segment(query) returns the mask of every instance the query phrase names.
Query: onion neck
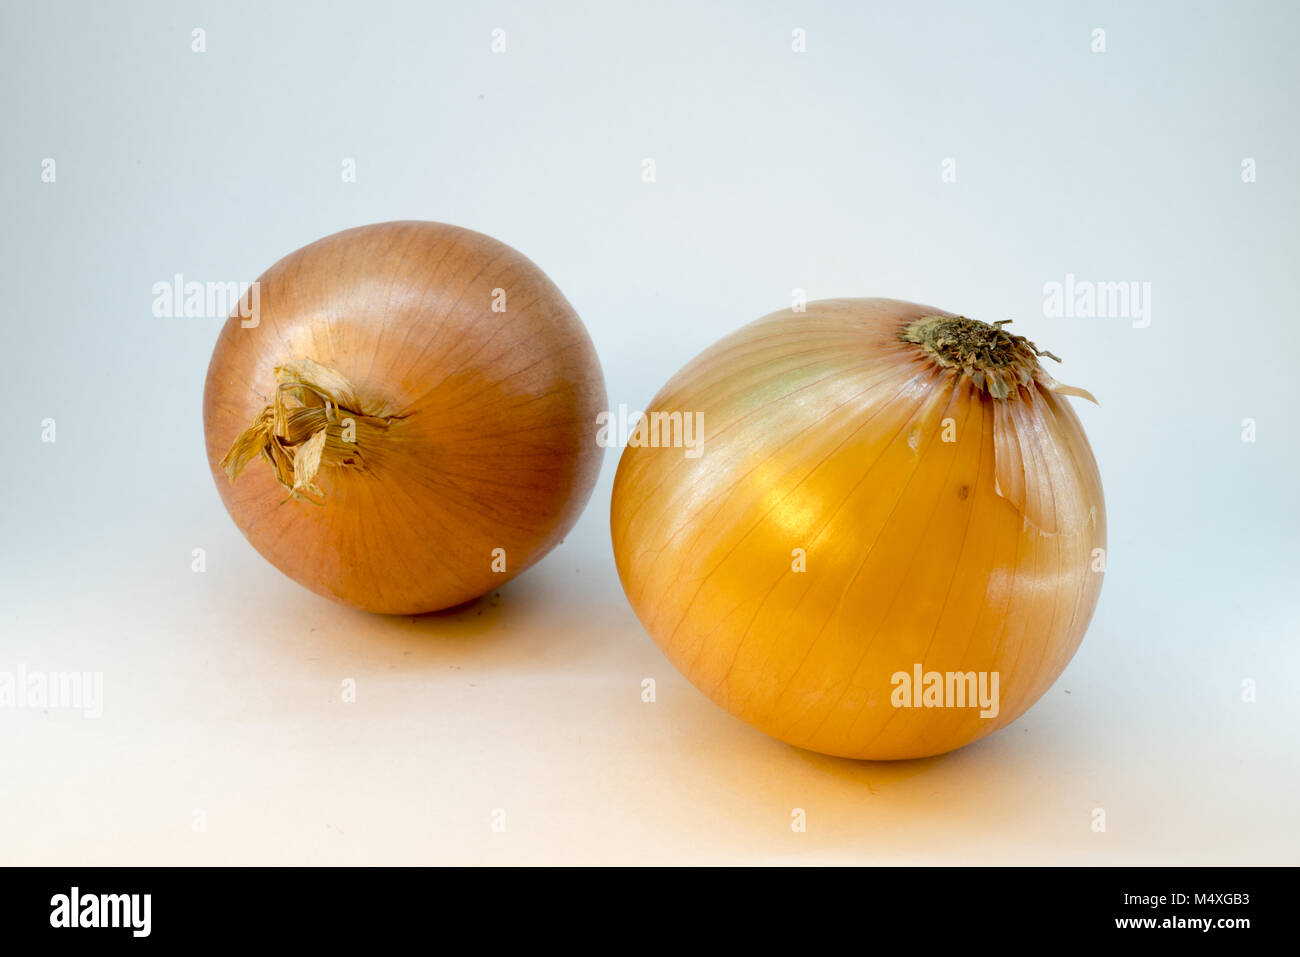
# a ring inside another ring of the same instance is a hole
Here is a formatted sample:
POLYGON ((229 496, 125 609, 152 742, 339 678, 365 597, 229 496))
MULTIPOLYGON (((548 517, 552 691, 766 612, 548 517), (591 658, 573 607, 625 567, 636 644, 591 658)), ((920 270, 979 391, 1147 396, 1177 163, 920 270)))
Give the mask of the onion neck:
POLYGON ((288 490, 292 498, 317 502, 324 492, 314 481, 322 467, 365 469, 367 454, 373 454, 396 416, 381 416, 360 400, 351 382, 340 373, 305 357, 275 369, 277 384, 272 404, 265 406, 235 441, 220 464, 234 484, 249 463, 260 454, 269 462, 279 483, 288 490))
POLYGON ((1004 400, 1017 395, 1020 387, 1029 387, 1045 376, 1037 357, 1044 356, 1060 361, 1058 357, 1037 347, 1024 337, 1014 335, 1003 329, 1012 320, 1004 320, 991 324, 961 316, 935 316, 923 316, 904 325, 899 334, 900 340, 918 345, 921 351, 941 367, 955 369, 968 376, 974 384, 995 399, 1004 400))

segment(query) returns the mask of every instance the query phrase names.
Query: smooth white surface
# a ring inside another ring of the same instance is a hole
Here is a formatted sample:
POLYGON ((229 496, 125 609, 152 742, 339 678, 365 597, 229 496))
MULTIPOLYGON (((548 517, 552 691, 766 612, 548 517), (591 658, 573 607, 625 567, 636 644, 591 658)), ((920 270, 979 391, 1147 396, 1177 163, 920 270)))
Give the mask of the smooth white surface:
POLYGON ((363 5, 103 6, 52 2, 0 12, 0 154, 4 468, 0 475, 0 667, 104 672, 104 716, 0 707, 0 863, 535 863, 588 862, 1297 863, 1298 602, 1295 263, 1297 256, 1296 14, 1287 4, 1034 7, 799 5, 363 5), (588 324, 605 366, 611 404, 640 408, 678 367, 716 338, 807 289, 810 296, 889 295, 999 319, 1066 359, 1059 378, 1091 388, 1103 404, 1079 408, 1106 481, 1111 554, 1100 607, 1076 660, 1039 704, 1005 732, 944 758, 885 766, 822 758, 770 740, 720 711, 674 672, 636 622, 614 574, 606 520, 615 453, 570 540, 539 566, 472 606, 420 619, 370 617, 312 596, 265 565, 227 519, 206 471, 199 414, 203 375, 220 320, 154 318, 151 286, 178 273, 203 281, 250 280, 283 254, 337 228, 394 218, 436 218, 488 232, 526 252, 559 284, 588 324), (1041 287, 1065 277, 1152 282, 1152 322, 1044 318, 1041 287), (792 28, 808 30, 808 53, 790 52, 792 28), (1258 182, 1241 182, 1241 158, 1257 159, 1258 182), (207 29, 207 53, 190 52, 193 27, 207 29), (943 158, 957 158, 957 183, 940 182, 943 158), (1088 50, 1096 26, 1108 30, 1105 55, 1088 50), (507 53, 490 53, 492 28, 506 29, 507 53), (40 182, 42 158, 57 159, 57 182, 40 182), (340 182, 343 158, 357 159, 358 182, 340 182), (790 831, 793 808, 807 811, 808 833, 790 831), (656 158, 658 182, 641 182, 643 158, 656 158), (57 443, 40 442, 44 418, 57 420, 57 443), (641 702, 643 678, 657 680, 657 702, 641 702), (191 572, 192 549, 206 549, 206 572, 191 572), (356 680, 357 702, 340 702, 343 680, 356 680), (1257 421, 1257 442, 1241 441, 1244 418, 1257 421))

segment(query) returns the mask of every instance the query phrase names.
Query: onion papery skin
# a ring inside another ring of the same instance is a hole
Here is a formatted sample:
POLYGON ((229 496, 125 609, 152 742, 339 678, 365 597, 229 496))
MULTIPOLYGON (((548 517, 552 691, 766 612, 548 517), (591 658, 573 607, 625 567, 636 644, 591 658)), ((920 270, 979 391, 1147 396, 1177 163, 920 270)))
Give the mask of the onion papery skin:
POLYGON ((240 531, 273 566, 320 595, 375 613, 414 614, 448 608, 486 593, 529 567, 559 543, 581 513, 596 480, 603 451, 594 441, 592 422, 606 403, 603 376, 589 334, 567 300, 539 268, 517 251, 481 233, 431 222, 394 222, 354 228, 321 239, 281 259, 259 278, 260 313, 256 326, 245 329, 237 309, 218 335, 203 394, 207 455, 221 497, 240 531), (311 496, 290 496, 263 455, 250 462, 232 482, 222 464, 234 443, 276 396, 277 371, 307 358, 350 380, 361 405, 387 423, 378 437, 368 434, 362 462, 320 467, 311 496))
POLYGON ((703 439, 698 458, 676 448, 627 446, 619 463, 611 505, 611 538, 622 585, 641 622, 675 667, 716 703, 769 735, 815 752, 860 759, 907 759, 941 754, 972 742, 1014 721, 1048 689, 1074 655, 1096 606, 1104 570, 1105 513, 1099 470, 1080 422, 1062 394, 1078 394, 1040 371, 1006 398, 994 398, 961 369, 943 366, 901 333, 920 318, 954 314, 919 304, 883 299, 838 299, 808 303, 805 312, 782 311, 757 320, 707 349, 670 380, 646 411, 700 413, 703 439), (996 717, 980 717, 980 708, 894 707, 892 677, 919 664, 929 673, 998 673, 1000 701, 996 717), (806 570, 796 571, 796 549, 804 550, 806 570))

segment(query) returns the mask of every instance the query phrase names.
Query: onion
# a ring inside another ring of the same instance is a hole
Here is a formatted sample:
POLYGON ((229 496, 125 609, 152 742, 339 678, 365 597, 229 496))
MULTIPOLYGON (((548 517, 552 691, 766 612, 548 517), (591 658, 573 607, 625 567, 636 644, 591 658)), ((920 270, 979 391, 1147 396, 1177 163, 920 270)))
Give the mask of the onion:
POLYGON ((556 286, 522 254, 482 234, 439 223, 395 222, 347 230, 310 244, 277 262, 258 281, 260 315, 248 320, 232 314, 217 340, 206 380, 204 416, 209 463, 229 513, 254 547, 285 574, 321 595, 373 612, 420 613, 453 606, 483 594, 532 565, 560 541, 585 506, 598 473, 602 451, 593 440, 592 423, 606 400, 598 359, 584 326, 556 286))
POLYGON ((649 413, 697 415, 703 441, 692 453, 653 442, 653 428, 634 435, 620 461, 613 492, 610 526, 620 579, 641 621, 673 664, 720 706, 772 736, 827 755, 876 759, 915 758, 956 749, 1012 722, 1046 691, 1076 651, 1098 600, 1104 563, 1105 517, 1099 472, 1080 423, 1062 396, 1088 394, 1056 383, 1040 366, 1036 346, 1002 328, 912 303, 880 299, 839 299, 809 303, 804 313, 775 312, 722 339, 681 370, 653 400, 649 413), (990 707, 970 701, 987 689, 990 707))

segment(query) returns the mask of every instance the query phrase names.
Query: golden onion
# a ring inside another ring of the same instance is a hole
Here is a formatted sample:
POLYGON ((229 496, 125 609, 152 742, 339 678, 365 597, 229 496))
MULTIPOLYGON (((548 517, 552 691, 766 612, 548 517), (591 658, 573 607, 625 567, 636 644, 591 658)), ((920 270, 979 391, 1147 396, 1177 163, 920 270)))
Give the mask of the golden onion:
POLYGON ((763 317, 713 345, 674 376, 653 401, 621 458, 614 485, 610 529, 620 578, 638 617, 673 664, 715 703, 772 736, 813 751, 854 758, 895 759, 936 755, 970 743, 1014 721, 1043 694, 1072 659, 1097 604, 1105 561, 1105 516, 1100 476, 1083 428, 1063 396, 1088 394, 1056 383, 1038 363, 1046 353, 1004 329, 922 305, 886 299, 836 299, 763 317), (702 443, 690 455, 675 441, 682 417, 699 424, 702 443))

